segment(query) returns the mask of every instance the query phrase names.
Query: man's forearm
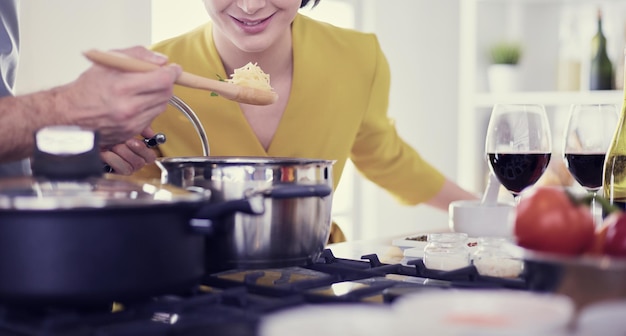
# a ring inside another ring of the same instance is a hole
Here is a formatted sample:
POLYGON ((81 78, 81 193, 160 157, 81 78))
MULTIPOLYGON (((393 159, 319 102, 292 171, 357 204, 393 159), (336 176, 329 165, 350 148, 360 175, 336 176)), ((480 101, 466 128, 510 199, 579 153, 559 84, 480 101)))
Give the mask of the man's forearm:
POLYGON ((40 128, 46 125, 62 124, 64 121, 58 117, 63 115, 58 112, 60 106, 55 98, 59 88, 16 97, 8 97, 0 98, 0 162, 7 162, 22 159, 31 156, 34 148, 34 133, 40 128))

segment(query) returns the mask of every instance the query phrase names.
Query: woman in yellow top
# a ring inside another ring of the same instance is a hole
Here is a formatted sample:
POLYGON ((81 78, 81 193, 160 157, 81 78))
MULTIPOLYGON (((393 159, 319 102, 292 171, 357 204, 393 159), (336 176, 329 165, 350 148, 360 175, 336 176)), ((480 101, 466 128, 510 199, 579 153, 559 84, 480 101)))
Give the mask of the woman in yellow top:
MULTIPOLYGON (((401 139, 387 113, 390 83, 390 69, 375 35, 337 27, 311 19, 297 12, 310 1, 278 0, 203 0, 212 22, 182 35, 156 44, 152 49, 168 56, 170 61, 181 65, 186 71, 211 78, 228 78, 234 71, 250 62, 255 63, 270 76, 272 86, 279 97, 276 103, 266 107, 240 104, 193 89, 177 86, 174 93, 195 111, 207 131, 212 156, 260 156, 314 158, 334 160, 334 186, 338 184, 347 159, 351 159, 360 172, 406 204, 426 203, 444 210, 455 199, 472 199, 476 197, 447 179, 401 139)), ((168 142, 160 147, 163 156, 202 156, 201 144, 193 126, 180 111, 171 108, 156 119, 152 125, 155 131, 167 134, 168 142)), ((341 240, 335 231, 334 240, 341 240)))

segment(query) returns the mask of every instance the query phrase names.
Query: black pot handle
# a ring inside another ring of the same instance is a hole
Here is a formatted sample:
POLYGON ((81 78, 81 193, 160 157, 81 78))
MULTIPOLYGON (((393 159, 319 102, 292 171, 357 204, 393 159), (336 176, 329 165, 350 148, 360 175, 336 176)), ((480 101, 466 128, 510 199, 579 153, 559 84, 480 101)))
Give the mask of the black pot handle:
POLYGON ((330 195, 332 192, 332 188, 327 185, 323 184, 313 185, 306 185, 286 184, 284 185, 274 186, 266 190, 260 191, 263 196, 275 199, 297 198, 300 197, 324 197, 330 195))
POLYGON ((207 203, 201 207, 190 221, 191 228, 196 233, 207 235, 213 234, 215 229, 214 225, 214 221, 224 217, 232 215, 238 212, 254 215, 260 215, 264 213, 264 198, 283 199, 303 197, 324 197, 332 194, 332 188, 324 184, 314 185, 302 185, 284 184, 286 185, 274 186, 265 190, 256 190, 252 192, 252 196, 246 198, 235 200, 231 200, 218 203, 207 203))
POLYGON ((208 235, 214 233, 214 221, 226 216, 232 215, 238 212, 254 215, 258 215, 263 214, 265 210, 263 197, 257 196, 253 197, 235 200, 231 200, 218 203, 207 203, 201 207, 190 221, 191 228, 193 232, 208 235))
POLYGON ((202 206, 193 218, 212 219, 217 219, 222 217, 231 215, 237 212, 240 212, 253 215, 264 214, 264 203, 262 197, 251 197, 242 199, 225 201, 217 203, 208 203, 202 206))

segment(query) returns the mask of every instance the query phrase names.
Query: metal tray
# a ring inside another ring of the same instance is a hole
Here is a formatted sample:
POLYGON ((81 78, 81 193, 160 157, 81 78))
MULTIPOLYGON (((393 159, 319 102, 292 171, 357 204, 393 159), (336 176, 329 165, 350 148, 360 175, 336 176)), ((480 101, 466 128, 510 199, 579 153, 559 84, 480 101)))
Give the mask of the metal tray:
POLYGON ((552 253, 541 252, 527 249, 518 246, 514 246, 510 248, 513 249, 526 260, 563 265, 570 265, 580 267, 588 267, 608 271, 615 271, 626 270, 626 257, 622 258, 619 258, 607 256, 594 256, 590 255, 572 256, 568 256, 552 253))
POLYGON ((552 292, 568 295, 573 299, 578 309, 593 303, 607 300, 626 299, 626 258, 618 258, 606 256, 567 256, 529 250, 516 246, 514 247, 523 259, 524 263, 527 285, 530 290, 552 292))

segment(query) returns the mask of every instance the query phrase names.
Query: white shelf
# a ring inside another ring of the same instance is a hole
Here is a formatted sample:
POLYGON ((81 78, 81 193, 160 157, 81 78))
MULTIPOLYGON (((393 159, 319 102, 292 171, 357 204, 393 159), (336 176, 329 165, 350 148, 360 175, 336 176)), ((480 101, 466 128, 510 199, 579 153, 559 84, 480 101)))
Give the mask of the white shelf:
POLYGON ((614 104, 621 106, 623 99, 623 91, 569 91, 568 92, 560 91, 556 92, 550 91, 499 93, 479 93, 474 96, 474 104, 475 108, 491 107, 495 104, 500 103, 531 103, 542 104, 548 106, 568 106, 575 103, 586 104, 614 104))
MULTIPOLYGON (((593 13, 595 5, 602 5, 623 27, 625 16, 618 14, 626 11, 626 0, 461 0, 460 5, 460 32, 459 89, 457 171, 457 182, 462 186, 474 192, 482 192, 485 186, 488 167, 483 159, 484 138, 490 110, 496 103, 536 103, 545 105, 549 111, 562 111, 572 103, 615 104, 621 107, 624 102, 623 93, 619 91, 556 91, 560 16, 565 8, 588 10, 593 13), (519 38, 525 46, 524 60, 521 64, 522 77, 521 82, 522 92, 494 93, 488 91, 487 73, 488 63, 485 56, 485 52, 490 44, 502 38, 519 38)), ((584 81, 584 67, 581 71, 581 81, 584 81)))

